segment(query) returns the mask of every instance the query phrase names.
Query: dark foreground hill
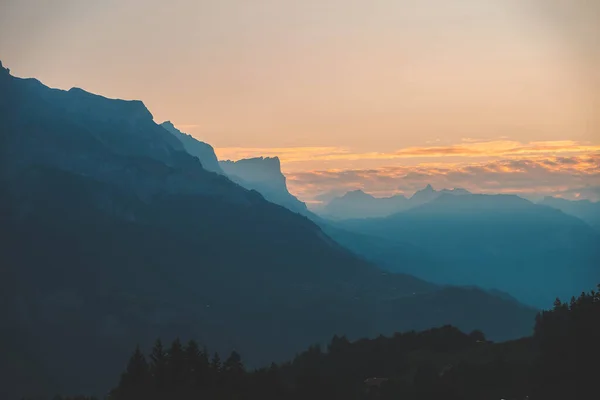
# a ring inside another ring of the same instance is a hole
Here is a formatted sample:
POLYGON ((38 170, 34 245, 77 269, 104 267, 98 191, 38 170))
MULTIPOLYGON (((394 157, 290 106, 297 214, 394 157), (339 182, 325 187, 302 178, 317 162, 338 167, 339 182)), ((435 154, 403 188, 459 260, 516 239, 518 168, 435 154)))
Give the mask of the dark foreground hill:
POLYGON ((534 310, 476 289, 442 288, 407 275, 385 273, 341 247, 306 218, 266 201, 258 192, 246 190, 221 175, 205 170, 198 159, 187 154, 178 139, 155 123, 143 103, 108 99, 77 89, 66 91, 49 89, 36 80, 14 78, 0 67, 0 238, 0 316, 0 374, 3 378, 0 396, 57 392, 103 393, 115 381, 117 369, 136 343, 148 347, 155 338, 193 337, 221 352, 238 349, 253 366, 284 359, 311 343, 322 342, 337 332, 345 332, 349 338, 370 337, 383 333, 452 324, 464 330, 483 329, 496 340, 520 337, 531 332, 534 310))
POLYGON ((374 338, 351 341, 344 336, 334 336, 325 349, 315 344, 289 362, 255 370, 245 368, 241 355, 235 350, 221 360, 217 353, 211 353, 193 340, 183 344, 177 339, 166 346, 158 339, 147 358, 139 347, 134 352, 114 389, 109 396, 110 400, 213 398, 218 399, 341 399, 470 400, 493 399, 536 400, 590 399, 597 389, 597 377, 600 372, 598 336, 600 327, 600 294, 592 291, 571 300, 569 304, 556 301, 553 309, 537 314, 534 336, 501 343, 489 342, 480 330, 467 334, 449 325, 420 332, 412 331, 374 338))

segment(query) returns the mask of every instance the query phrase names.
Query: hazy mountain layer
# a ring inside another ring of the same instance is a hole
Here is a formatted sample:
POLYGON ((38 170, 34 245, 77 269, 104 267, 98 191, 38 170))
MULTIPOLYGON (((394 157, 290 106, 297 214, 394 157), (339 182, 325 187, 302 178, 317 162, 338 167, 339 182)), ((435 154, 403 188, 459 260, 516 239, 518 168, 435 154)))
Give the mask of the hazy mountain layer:
POLYGON ((338 220, 358 218, 371 218, 384 217, 413 208, 433 200, 444 194, 463 195, 470 193, 463 189, 444 189, 437 191, 430 186, 432 185, 428 185, 423 189, 419 191, 409 198, 402 195, 382 198, 377 198, 360 190, 351 191, 340 197, 335 198, 328 203, 319 214, 328 218, 338 220))
POLYGON ((419 207, 384 218, 344 221, 338 224, 340 228, 379 238, 381 242, 356 241, 332 233, 332 237, 369 259, 392 271, 409 273, 437 283, 474 285, 502 290, 529 304, 543 306, 557 296, 565 297, 582 290, 600 278, 600 235, 581 220, 546 206, 537 205, 516 196, 500 195, 468 195, 460 196, 444 195, 419 207))
POLYGON ((564 199, 549 197, 545 197, 539 204, 545 205, 562 211, 566 214, 574 216, 584 221, 597 230, 600 231, 600 203, 587 200, 572 201, 564 199))
POLYGON ((292 211, 305 215, 309 215, 306 205, 290 193, 287 188, 285 175, 282 175, 280 161, 278 157, 258 157, 256 158, 244 159, 236 161, 221 161, 220 166, 230 179, 248 189, 256 190, 260 193, 269 201, 287 208, 292 211))

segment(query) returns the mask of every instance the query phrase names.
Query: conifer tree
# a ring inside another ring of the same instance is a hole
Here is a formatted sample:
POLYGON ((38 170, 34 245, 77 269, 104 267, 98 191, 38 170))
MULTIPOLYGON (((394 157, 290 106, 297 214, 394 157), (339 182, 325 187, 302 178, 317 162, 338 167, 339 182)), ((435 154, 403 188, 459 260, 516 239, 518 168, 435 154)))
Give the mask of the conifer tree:
POLYGON ((126 371, 122 374, 119 385, 117 389, 116 396, 119 399, 135 400, 144 398, 147 394, 147 389, 150 382, 149 367, 143 354, 138 345, 130 358, 127 365, 126 371))
POLYGON ((168 382, 167 386, 171 389, 174 389, 180 387, 184 384, 186 363, 183 348, 179 339, 175 339, 172 344, 168 352, 167 364, 168 370, 168 382))
POLYGON ((157 339, 150 355, 150 373, 152 380, 154 389, 158 395, 166 390, 168 374, 168 357, 163 347, 161 340, 157 339))

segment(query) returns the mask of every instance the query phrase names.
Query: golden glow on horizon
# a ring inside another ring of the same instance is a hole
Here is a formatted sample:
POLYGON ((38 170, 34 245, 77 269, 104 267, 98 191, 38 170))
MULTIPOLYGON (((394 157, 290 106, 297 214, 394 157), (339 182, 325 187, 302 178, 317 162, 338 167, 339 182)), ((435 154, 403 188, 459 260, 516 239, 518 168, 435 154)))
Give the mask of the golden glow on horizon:
POLYGON ((445 159, 458 157, 467 158, 527 157, 535 155, 542 155, 549 156, 565 154, 591 153, 600 151, 600 145, 565 140, 561 141, 549 141, 522 143, 516 141, 502 140, 479 142, 469 140, 459 145, 443 146, 413 147, 392 151, 387 153, 381 152, 354 152, 347 148, 329 147, 256 148, 216 148, 215 150, 219 159, 225 160, 229 159, 234 160, 262 156, 269 157, 278 156, 282 163, 282 169, 287 172, 293 172, 299 170, 316 169, 326 166, 327 161, 372 161, 371 165, 386 164, 408 158, 422 159, 435 158, 441 161, 445 159))
POLYGON ((430 183, 437 189, 460 187, 476 193, 512 193, 539 197, 549 195, 575 199, 584 198, 600 202, 600 152, 590 153, 583 152, 576 155, 555 156, 545 155, 534 155, 530 157, 517 157, 487 161, 419 163, 414 165, 403 165, 364 169, 339 169, 291 172, 286 174, 289 190, 310 205, 317 205, 324 201, 352 190, 361 189, 377 197, 386 197, 398 194, 410 195, 430 183))

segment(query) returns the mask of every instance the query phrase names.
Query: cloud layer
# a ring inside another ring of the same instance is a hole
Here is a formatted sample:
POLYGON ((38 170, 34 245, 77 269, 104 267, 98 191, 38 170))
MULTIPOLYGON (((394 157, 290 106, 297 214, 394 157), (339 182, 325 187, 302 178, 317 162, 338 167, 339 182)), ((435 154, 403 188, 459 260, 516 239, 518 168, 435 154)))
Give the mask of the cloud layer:
POLYGON ((410 195, 430 182, 437 189, 461 187, 474 192, 489 193, 512 193, 530 197, 538 197, 548 195, 557 195, 572 199, 585 198, 595 201, 600 200, 600 153, 582 155, 526 158, 494 160, 484 162, 419 164, 411 166, 396 166, 368 169, 326 170, 288 173, 288 185, 291 191, 309 204, 316 204, 326 202, 334 196, 342 194, 350 190, 361 189, 378 197, 382 197, 400 193, 410 195))
POLYGON ((290 191, 311 205, 327 201, 333 196, 340 195, 350 190, 360 189, 378 196, 387 196, 399 193, 410 194, 429 183, 438 188, 462 187, 475 192, 494 193, 516 193, 528 196, 560 195, 571 198, 587 198, 600 201, 600 145, 566 140, 522 143, 510 140, 478 141, 474 139, 463 139, 461 143, 455 144, 404 148, 386 152, 355 152, 348 148, 330 147, 252 148, 222 148, 217 150, 220 159, 236 159, 260 156, 280 156, 290 191))
POLYGON ((543 141, 524 143, 510 140, 478 141, 466 138, 460 144, 414 147, 399 149, 387 152, 359 152, 343 147, 300 147, 278 148, 243 148, 239 147, 221 148, 216 149, 219 159, 236 159, 264 156, 279 156, 287 171, 303 170, 307 166, 326 166, 326 162, 335 162, 339 164, 350 162, 371 162, 389 164, 390 161, 406 159, 411 159, 476 158, 522 157, 544 155, 574 154, 600 152, 600 145, 567 140, 561 141, 543 141))

